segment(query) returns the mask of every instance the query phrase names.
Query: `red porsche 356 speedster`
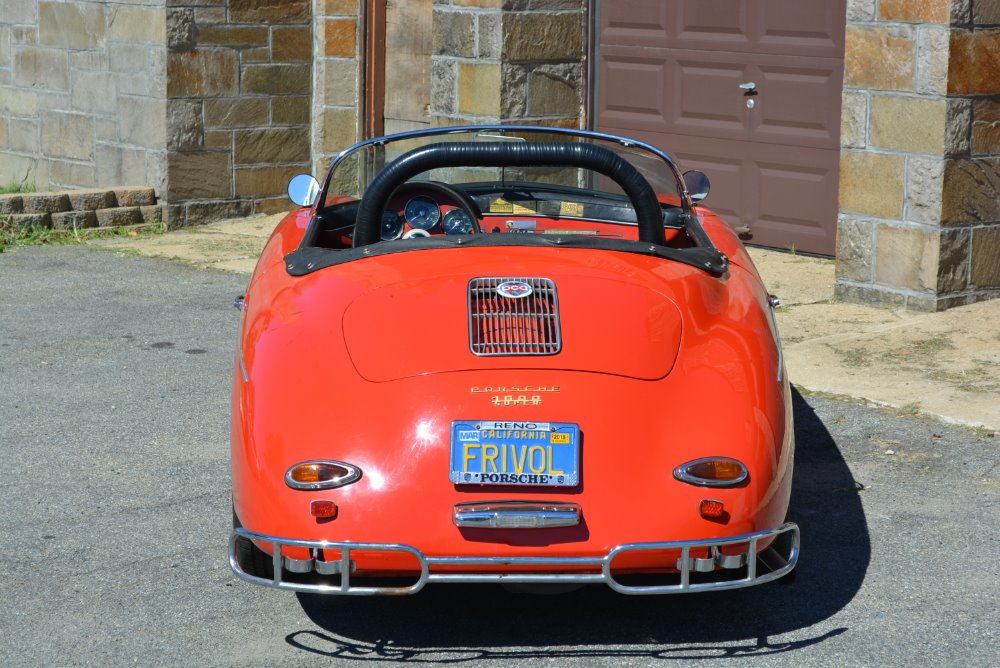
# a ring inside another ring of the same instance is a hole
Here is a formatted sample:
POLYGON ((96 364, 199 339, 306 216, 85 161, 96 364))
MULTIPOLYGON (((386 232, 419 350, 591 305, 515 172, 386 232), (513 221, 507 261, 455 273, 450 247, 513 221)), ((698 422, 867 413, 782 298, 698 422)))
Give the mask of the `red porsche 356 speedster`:
POLYGON ((338 155, 322 184, 306 174, 292 180, 289 196, 301 206, 280 222, 265 248, 240 306, 242 313, 232 399, 233 530, 229 548, 231 569, 245 581, 297 591, 353 595, 414 593, 429 583, 605 584, 624 594, 654 594, 737 588, 773 581, 791 574, 799 554, 799 528, 787 520, 794 448, 791 401, 769 294, 739 240, 724 222, 699 204, 709 189, 704 174, 681 174, 669 155, 643 142, 591 132, 536 127, 484 126, 422 131, 367 140, 338 155))

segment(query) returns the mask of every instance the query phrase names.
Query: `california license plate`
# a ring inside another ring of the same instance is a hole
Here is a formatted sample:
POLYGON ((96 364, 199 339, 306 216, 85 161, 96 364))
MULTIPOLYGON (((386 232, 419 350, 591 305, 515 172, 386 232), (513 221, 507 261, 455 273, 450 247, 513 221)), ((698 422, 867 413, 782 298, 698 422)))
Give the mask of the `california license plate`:
POLYGON ((526 486, 576 486, 579 479, 579 428, 577 424, 558 422, 530 422, 483 420, 452 421, 451 435, 450 480, 457 484, 509 485, 526 486))

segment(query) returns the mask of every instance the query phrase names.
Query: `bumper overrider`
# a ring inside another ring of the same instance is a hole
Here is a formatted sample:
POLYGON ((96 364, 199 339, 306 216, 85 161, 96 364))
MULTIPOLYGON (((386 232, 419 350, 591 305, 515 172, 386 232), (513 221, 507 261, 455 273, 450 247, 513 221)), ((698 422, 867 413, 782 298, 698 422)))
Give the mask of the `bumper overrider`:
POLYGON ((740 536, 683 541, 631 543, 618 545, 602 557, 519 557, 485 556, 468 557, 428 556, 413 546, 403 544, 317 541, 285 538, 260 534, 241 528, 233 529, 229 543, 230 568, 240 578, 250 583, 306 593, 352 595, 405 595, 417 593, 428 583, 606 584, 618 593, 636 595, 665 594, 743 588, 778 580, 795 569, 800 549, 799 526, 790 522, 778 527, 740 536), (406 554, 420 567, 414 583, 407 586, 357 586, 351 582, 354 565, 351 552, 363 552, 406 554), (611 567, 616 558, 645 551, 672 551, 681 553, 676 563, 676 580, 665 584, 624 584, 611 567), (240 541, 253 541, 273 545, 273 578, 260 577, 246 571, 238 558, 240 541), (282 554, 284 547, 308 548, 314 559, 293 559, 282 554), (322 561, 323 550, 339 551, 341 558, 335 561, 322 561), (758 553, 760 541, 772 541, 770 546, 758 553), (508 567, 514 569, 510 572, 496 572, 508 567), (568 570, 585 572, 559 572, 568 570))

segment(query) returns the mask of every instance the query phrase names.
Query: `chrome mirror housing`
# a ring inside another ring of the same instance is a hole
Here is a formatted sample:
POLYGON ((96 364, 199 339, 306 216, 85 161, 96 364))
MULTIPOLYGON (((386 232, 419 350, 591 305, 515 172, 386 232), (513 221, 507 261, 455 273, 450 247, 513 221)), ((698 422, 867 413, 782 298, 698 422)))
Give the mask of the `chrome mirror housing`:
POLYGON ((693 203, 699 203, 708 197, 710 190, 710 182, 707 176, 703 172, 695 170, 690 170, 683 174, 684 183, 693 203))
POLYGON ((296 204, 302 206, 312 206, 316 199, 320 191, 320 183, 311 175, 303 173, 295 176, 290 180, 287 190, 289 199, 296 204))

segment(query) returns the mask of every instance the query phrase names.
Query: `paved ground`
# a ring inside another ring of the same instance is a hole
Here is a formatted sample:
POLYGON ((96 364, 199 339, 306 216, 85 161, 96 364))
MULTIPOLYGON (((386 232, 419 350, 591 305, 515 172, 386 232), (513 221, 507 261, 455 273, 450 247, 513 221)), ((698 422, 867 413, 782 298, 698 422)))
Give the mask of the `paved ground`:
POLYGON ((229 575, 224 544, 229 526, 228 397, 237 314, 230 305, 247 277, 78 247, 11 249, 0 255, 0 515, 4 544, 0 565, 0 666, 95 665, 292 665, 370 661, 512 665, 648 666, 655 661, 743 665, 750 656, 760 666, 988 666, 1000 663, 1000 468, 995 439, 985 433, 817 396, 796 397, 798 452, 792 516, 803 528, 803 555, 795 584, 699 596, 632 598, 598 588, 555 597, 515 595, 490 587, 442 587, 408 599, 347 600, 301 596, 246 585, 229 575))
MULTIPOLYGON (((770 289, 783 300, 778 312, 790 378, 802 391, 852 397, 895 408, 908 413, 921 413, 959 424, 983 426, 995 431, 1000 429, 1000 332, 994 324, 1000 321, 1000 299, 933 314, 917 314, 835 302, 833 298, 834 268, 833 261, 758 249, 750 249, 770 289)), ((120 251, 167 258, 195 266, 248 274, 280 215, 230 221, 138 239, 119 239, 101 242, 120 251)))

